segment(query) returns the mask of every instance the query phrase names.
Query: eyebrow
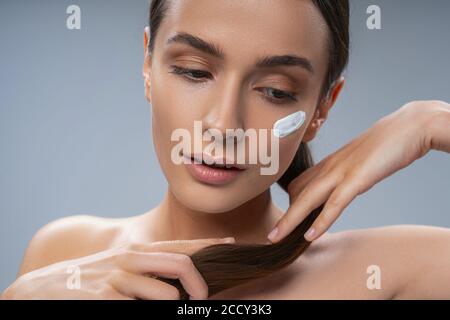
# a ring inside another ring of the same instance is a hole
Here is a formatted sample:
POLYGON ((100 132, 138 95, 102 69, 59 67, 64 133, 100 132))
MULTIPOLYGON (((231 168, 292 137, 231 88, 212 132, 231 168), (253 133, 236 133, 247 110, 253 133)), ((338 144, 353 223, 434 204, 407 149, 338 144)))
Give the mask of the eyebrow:
MULTIPOLYGON (((180 43, 188 45, 198 50, 217 58, 224 60, 225 58, 225 54, 221 48, 213 43, 204 40, 198 37, 185 32, 179 32, 167 40, 166 44, 168 45, 172 43, 180 43)), ((301 57, 294 54, 287 55, 265 56, 258 60, 255 67, 262 68, 266 68, 282 66, 297 66, 302 68, 313 74, 314 70, 311 61, 304 57, 301 57)))

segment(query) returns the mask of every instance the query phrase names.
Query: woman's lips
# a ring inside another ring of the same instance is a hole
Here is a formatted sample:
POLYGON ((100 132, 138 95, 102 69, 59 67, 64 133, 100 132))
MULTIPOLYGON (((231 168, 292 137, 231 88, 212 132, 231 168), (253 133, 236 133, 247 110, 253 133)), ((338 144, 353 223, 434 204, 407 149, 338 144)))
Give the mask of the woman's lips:
POLYGON ((192 160, 191 163, 186 164, 188 170, 193 177, 197 180, 204 183, 214 185, 223 185, 229 183, 237 178, 245 169, 230 168, 230 169, 225 168, 221 168, 207 165, 203 163, 202 164, 196 163, 192 160))

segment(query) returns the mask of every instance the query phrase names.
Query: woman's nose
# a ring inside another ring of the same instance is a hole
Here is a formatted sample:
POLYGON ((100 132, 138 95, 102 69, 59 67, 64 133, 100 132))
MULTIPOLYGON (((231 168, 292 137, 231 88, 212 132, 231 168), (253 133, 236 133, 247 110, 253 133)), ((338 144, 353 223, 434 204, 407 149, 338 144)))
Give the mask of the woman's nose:
POLYGON ((202 121, 204 130, 213 129, 221 132, 224 138, 229 136, 230 133, 227 134, 227 129, 232 130, 243 129, 244 126, 242 116, 244 114, 243 110, 244 106, 243 103, 241 85, 237 79, 233 80, 230 78, 222 88, 218 88, 217 93, 211 97, 211 104, 206 107, 206 111, 202 121))

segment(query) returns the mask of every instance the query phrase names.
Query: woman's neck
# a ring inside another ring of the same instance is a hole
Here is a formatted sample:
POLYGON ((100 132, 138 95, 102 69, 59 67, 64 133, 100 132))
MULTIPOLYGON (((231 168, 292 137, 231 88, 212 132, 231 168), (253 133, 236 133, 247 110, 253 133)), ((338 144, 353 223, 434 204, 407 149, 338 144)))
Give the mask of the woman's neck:
POLYGON ((244 243, 255 243, 268 244, 267 235, 279 219, 283 213, 272 201, 271 196, 270 189, 240 206, 230 211, 218 213, 209 213, 192 210, 179 202, 169 188, 163 200, 158 207, 149 212, 148 217, 151 221, 151 227, 153 236, 157 241, 176 240, 202 239, 211 238, 235 237, 237 242, 244 243))

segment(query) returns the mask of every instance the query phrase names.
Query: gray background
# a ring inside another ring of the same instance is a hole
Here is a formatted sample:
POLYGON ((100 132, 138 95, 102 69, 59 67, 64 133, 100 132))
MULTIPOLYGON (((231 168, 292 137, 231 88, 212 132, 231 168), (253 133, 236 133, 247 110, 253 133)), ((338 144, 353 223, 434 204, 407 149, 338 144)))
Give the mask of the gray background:
MULTIPOLYGON (((121 217, 140 214, 156 206, 164 194, 166 183, 153 150, 150 123, 150 109, 144 97, 141 67, 143 57, 142 34, 147 18, 147 1, 34 1, 0 0, 0 215, 0 290, 13 282, 28 241, 41 226, 57 218, 77 214, 121 217), (71 4, 80 5, 82 12, 82 30, 66 30, 66 7, 71 4)), ((311 145, 316 162, 364 131, 380 118, 394 111, 406 102, 418 99, 437 99, 450 101, 449 62, 450 43, 448 39, 450 2, 446 0, 422 1, 354 0, 352 4, 351 23, 352 49, 346 87, 319 136, 311 145), (369 4, 379 4, 382 10, 382 30, 372 31, 366 28, 366 9, 369 4)), ((368 192, 356 198, 333 227, 331 231, 395 224, 423 224, 450 227, 450 181, 449 154, 433 151, 423 158, 376 185, 368 192)), ((283 208, 287 207, 287 196, 274 187, 275 200, 283 208)))

